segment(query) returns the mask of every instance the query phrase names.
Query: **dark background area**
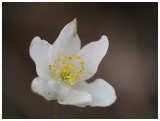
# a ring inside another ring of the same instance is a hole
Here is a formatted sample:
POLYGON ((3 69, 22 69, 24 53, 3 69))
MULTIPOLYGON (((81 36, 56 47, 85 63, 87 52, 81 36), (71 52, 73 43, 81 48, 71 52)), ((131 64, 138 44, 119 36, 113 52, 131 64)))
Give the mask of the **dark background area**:
POLYGON ((88 43, 99 39, 103 35, 108 35, 110 45, 106 55, 99 66, 98 71, 90 81, 94 80, 99 77, 104 79, 108 82, 115 88, 117 96, 117 101, 111 106, 103 108, 97 107, 93 108, 91 107, 81 108, 74 106, 61 105, 61 111, 60 118, 138 118, 158 118, 158 3, 2 3, 2 81, 2 118, 53 118, 55 105, 55 101, 48 102, 40 96, 34 94, 31 90, 31 83, 33 78, 37 76, 34 62, 31 60, 29 53, 29 46, 32 40, 35 36, 39 36, 44 39, 52 43, 56 40, 61 30, 67 23, 71 22, 74 18, 78 18, 78 32, 83 46, 88 43))

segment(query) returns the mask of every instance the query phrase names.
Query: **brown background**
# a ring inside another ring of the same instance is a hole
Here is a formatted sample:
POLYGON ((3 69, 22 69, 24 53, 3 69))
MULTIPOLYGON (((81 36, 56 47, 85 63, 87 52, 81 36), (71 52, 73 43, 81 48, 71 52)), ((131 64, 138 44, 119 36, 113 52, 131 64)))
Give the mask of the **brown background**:
POLYGON ((61 105, 61 111, 60 118, 157 118, 158 112, 158 34, 158 3, 3 3, 2 6, 2 55, 2 63, 3 67, 2 74, 2 87, 3 94, 2 96, 3 118, 53 118, 55 103, 55 101, 48 102, 41 97, 33 93, 30 87, 32 79, 37 76, 34 63, 29 56, 29 46, 33 38, 37 35, 51 43, 54 42, 62 28, 76 17, 78 20, 78 32, 82 42, 82 46, 90 42, 98 40, 103 34, 108 36, 110 45, 108 52, 99 66, 98 72, 91 80, 101 77, 110 83, 115 88, 118 99, 112 106, 104 108, 90 108, 92 107, 81 108, 73 106, 69 106, 61 105))

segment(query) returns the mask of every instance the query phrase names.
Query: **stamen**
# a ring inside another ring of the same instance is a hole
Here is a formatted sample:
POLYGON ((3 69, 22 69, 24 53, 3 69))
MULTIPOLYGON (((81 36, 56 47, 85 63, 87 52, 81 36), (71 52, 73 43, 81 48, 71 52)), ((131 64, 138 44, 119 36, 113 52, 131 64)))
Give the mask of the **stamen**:
POLYGON ((69 57, 70 60, 72 60, 72 57, 69 57))
POLYGON ((79 61, 80 65, 83 66, 84 62, 83 61, 79 61))
POLYGON ((67 61, 67 66, 69 66, 70 62, 67 61))
POLYGON ((63 56, 63 52, 61 52, 61 56, 63 56))
POLYGON ((67 76, 67 77, 70 81, 71 77, 71 76, 67 76))
POLYGON ((60 83, 62 79, 60 77, 59 80, 56 82, 60 83))
POLYGON ((83 66, 81 70, 84 70, 84 68, 83 66))
POLYGON ((69 84, 74 85, 76 84, 72 82, 69 84))
POLYGON ((69 71, 66 71, 67 76, 69 73, 69 71))
MULTIPOLYGON (((74 53, 72 53, 72 56, 65 56, 65 59, 60 61, 60 57, 64 55, 62 51, 59 56, 58 54, 58 59, 56 60, 54 60, 54 64, 53 65, 49 65, 49 69, 58 76, 54 76, 53 79, 50 80, 57 80, 58 83, 62 83, 63 84, 67 87, 73 86, 74 85, 82 79, 79 79, 87 74, 92 74, 92 72, 88 72, 84 74, 84 72, 85 68, 83 67, 84 63, 83 61, 79 61, 79 64, 81 65, 77 65, 71 62, 72 58, 73 60, 74 53), (59 61, 61 62, 57 64, 61 64, 60 68, 56 66, 57 61, 59 61), (76 70, 77 66, 79 66, 79 70, 76 70)), ((76 56, 76 59, 81 59, 81 56, 76 56)), ((81 83, 84 84, 84 82, 81 83)))
POLYGON ((66 59, 69 59, 69 56, 66 56, 66 59))
POLYGON ((64 69, 63 72, 66 73, 66 69, 64 69))
POLYGON ((57 75, 60 71, 60 70, 59 68, 57 71, 57 75))
POLYGON ((75 72, 78 74, 81 72, 78 70, 75 72))
POLYGON ((54 79, 50 79, 52 80, 56 80, 56 77, 52 78, 54 79))
POLYGON ((65 86, 67 87, 71 87, 70 86, 66 84, 65 86))
POLYGON ((79 81, 81 79, 79 78, 76 80, 79 81))
POLYGON ((56 69, 52 69, 54 70, 52 71, 56 73, 56 69))
POLYGON ((81 56, 77 56, 76 59, 81 59, 81 56))
POLYGON ((81 77, 85 75, 84 74, 80 74, 81 77))

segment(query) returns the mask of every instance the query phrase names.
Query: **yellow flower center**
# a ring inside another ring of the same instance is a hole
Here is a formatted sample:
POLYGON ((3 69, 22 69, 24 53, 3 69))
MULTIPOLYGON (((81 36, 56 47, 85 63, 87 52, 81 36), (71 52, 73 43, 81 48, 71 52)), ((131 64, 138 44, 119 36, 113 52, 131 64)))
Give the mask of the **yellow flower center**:
MULTIPOLYGON (((74 57, 74 53, 72 53, 72 56, 65 56, 65 59, 61 60, 61 57, 63 57, 63 52, 61 52, 61 55, 58 55, 58 59, 56 60, 54 60, 54 64, 53 65, 49 65, 49 69, 56 75, 52 80, 57 80, 58 83, 62 83, 65 84, 66 87, 71 87, 69 86, 74 85, 81 80, 81 77, 85 76, 87 74, 92 74, 92 72, 87 72, 89 73, 84 74, 84 70, 85 70, 84 66, 83 66, 85 62, 81 61, 79 61, 79 63, 77 65, 71 62, 72 59, 74 58, 78 60, 81 59, 81 56, 78 56, 74 57), (59 65, 58 67, 60 68, 57 68, 57 66, 58 64, 59 65), (78 71, 77 69, 78 67, 78 71)), ((84 82, 81 83, 84 84, 84 82)))

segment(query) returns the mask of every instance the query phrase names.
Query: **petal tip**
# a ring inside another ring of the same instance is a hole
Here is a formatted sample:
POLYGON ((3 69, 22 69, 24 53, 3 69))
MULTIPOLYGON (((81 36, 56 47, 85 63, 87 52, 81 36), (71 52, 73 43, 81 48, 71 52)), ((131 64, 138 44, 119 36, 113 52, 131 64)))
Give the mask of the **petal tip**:
POLYGON ((110 104, 105 106, 106 107, 110 106, 116 102, 117 98, 116 94, 115 89, 111 86, 113 90, 113 94, 111 103, 110 104))
POLYGON ((102 38, 107 39, 109 38, 105 35, 101 35, 103 36, 100 38, 104 39, 102 38))
POLYGON ((67 25, 73 25, 74 27, 74 31, 73 36, 76 36, 77 35, 77 31, 78 27, 77 18, 76 18, 67 25))
POLYGON ((110 100, 109 103, 106 99, 106 103, 105 103, 101 105, 98 106, 102 107, 106 107, 110 106, 115 103, 117 99, 116 92, 112 85, 111 85, 101 78, 97 78, 99 79, 95 79, 105 85, 105 84, 109 85, 107 87, 109 92, 110 89, 110 100))
MULTIPOLYGON (((102 38, 101 36, 100 40, 105 42, 108 47, 109 45, 109 41, 107 36, 106 35, 102 35, 102 38)), ((107 49, 108 49, 108 48, 107 47, 107 49)))
POLYGON ((32 40, 31 44, 36 41, 40 41, 42 39, 38 36, 35 36, 32 40))
POLYGON ((77 27, 77 18, 73 18, 75 19, 68 24, 68 25, 73 24, 75 24, 77 27))
POLYGON ((76 23, 77 23, 77 18, 74 18, 73 22, 76 23))
POLYGON ((77 19, 76 17, 73 21, 73 22, 75 25, 75 31, 74 35, 75 37, 78 33, 77 34, 78 24, 77 19))
POLYGON ((38 79, 38 77, 34 78, 34 79, 31 84, 31 88, 34 93, 37 93, 36 89, 37 87, 36 82, 38 79))
POLYGON ((33 39, 33 40, 40 39, 42 39, 38 36, 35 36, 33 39))
POLYGON ((111 102, 108 106, 108 104, 103 107, 107 107, 110 106, 116 102, 117 98, 116 93, 114 93, 114 99, 112 100, 112 104, 111 102))
POLYGON ((29 48, 31 49, 29 50, 31 50, 33 46, 35 41, 40 41, 42 39, 38 36, 35 36, 32 40, 32 41, 29 48))

